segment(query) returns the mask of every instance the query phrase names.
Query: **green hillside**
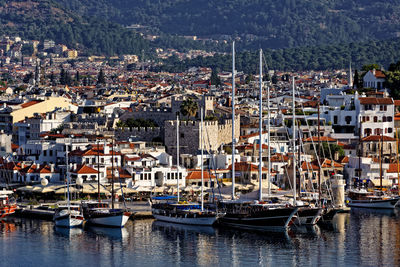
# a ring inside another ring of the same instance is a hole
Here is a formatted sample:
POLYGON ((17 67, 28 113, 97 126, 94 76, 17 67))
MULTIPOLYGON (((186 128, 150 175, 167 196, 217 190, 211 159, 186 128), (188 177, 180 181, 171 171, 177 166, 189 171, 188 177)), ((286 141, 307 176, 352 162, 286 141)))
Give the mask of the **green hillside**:
POLYGON ((236 35, 247 42, 247 48, 255 47, 276 48, 302 46, 328 45, 334 43, 389 39, 396 37, 400 32, 400 3, 396 0, 307 0, 300 1, 290 0, 277 1, 273 0, 167 0, 161 1, 139 0, 59 0, 61 4, 81 15, 101 17, 124 25, 128 25, 136 23, 148 26, 168 34, 209 36, 236 35))

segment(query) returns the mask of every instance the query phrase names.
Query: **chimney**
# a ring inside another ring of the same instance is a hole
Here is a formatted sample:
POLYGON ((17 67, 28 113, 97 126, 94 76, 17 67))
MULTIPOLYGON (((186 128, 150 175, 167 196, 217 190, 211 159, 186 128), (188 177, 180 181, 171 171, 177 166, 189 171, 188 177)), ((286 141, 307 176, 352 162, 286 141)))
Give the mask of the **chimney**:
POLYGON ((54 165, 55 164, 50 164, 50 169, 51 173, 54 173, 55 172, 54 168, 55 170, 54 165))
POLYGON ((376 73, 376 70, 374 68, 373 71, 372 70, 374 77, 376 73))

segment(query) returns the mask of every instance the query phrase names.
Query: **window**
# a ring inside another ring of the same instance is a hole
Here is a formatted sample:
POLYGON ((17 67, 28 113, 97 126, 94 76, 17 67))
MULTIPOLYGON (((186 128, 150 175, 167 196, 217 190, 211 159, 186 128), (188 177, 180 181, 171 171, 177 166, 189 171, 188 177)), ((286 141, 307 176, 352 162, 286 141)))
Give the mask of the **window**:
POLYGON ((384 111, 387 111, 387 105, 384 105, 384 111))
POLYGON ((53 151, 51 150, 49 150, 49 156, 52 157, 53 155, 53 151))
POLYGON ((390 116, 388 116, 387 119, 388 122, 392 122, 393 118, 390 116))
POLYGON ((374 116, 374 122, 377 122, 378 120, 377 116, 374 116))
POLYGON ((180 138, 184 138, 184 133, 181 133, 180 136, 180 138))
POLYGON ((167 180, 170 180, 170 173, 167 173, 167 180))
POLYGON ((383 111, 384 107, 383 109, 383 105, 380 105, 380 111, 383 111))
POLYGON ((388 128, 388 133, 392 133, 393 131, 393 129, 392 128, 388 128))
POLYGON ((350 124, 351 120, 351 116, 346 116, 345 118, 346 124, 350 124))
POLYGON ((143 173, 141 173, 140 176, 140 180, 143 180, 144 176, 143 178, 143 173))
POLYGON ((338 122, 338 116, 334 116, 334 124, 337 124, 338 122))
POLYGON ((43 156, 46 157, 47 155, 47 151, 45 149, 43 152, 43 156))
POLYGON ((386 122, 387 120, 386 116, 383 116, 382 118, 382 122, 386 122))

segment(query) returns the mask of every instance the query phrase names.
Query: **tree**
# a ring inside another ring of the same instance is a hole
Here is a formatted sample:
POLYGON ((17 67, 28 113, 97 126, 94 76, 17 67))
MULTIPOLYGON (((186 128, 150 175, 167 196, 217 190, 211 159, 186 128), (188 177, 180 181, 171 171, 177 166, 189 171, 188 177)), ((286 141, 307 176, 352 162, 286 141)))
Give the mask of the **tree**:
POLYGON ((105 84, 105 78, 104 74, 103 69, 100 69, 100 71, 98 75, 97 84, 105 84))
POLYGON ((391 96, 395 99, 400 99, 400 71, 392 71, 386 73, 386 84, 390 91, 391 96))
POLYGON ((61 85, 65 85, 66 84, 65 77, 65 70, 62 68, 60 72, 60 76, 59 81, 61 85))
POLYGON ((376 69, 374 70, 380 70, 380 66, 378 64, 374 63, 375 64, 369 64, 365 65, 362 67, 362 71, 367 72, 370 70, 376 69))
POLYGON ((189 99, 184 100, 181 105, 180 108, 180 113, 184 116, 190 117, 194 117, 196 115, 198 108, 197 102, 196 102, 191 98, 187 98, 189 99))
POLYGON ((219 87, 221 85, 221 81, 218 75, 218 71, 214 69, 212 69, 211 77, 210 79, 211 85, 216 85, 214 86, 219 87))
POLYGON ((76 74, 75 79, 78 84, 79 84, 80 80, 80 75, 79 71, 76 71, 76 74))

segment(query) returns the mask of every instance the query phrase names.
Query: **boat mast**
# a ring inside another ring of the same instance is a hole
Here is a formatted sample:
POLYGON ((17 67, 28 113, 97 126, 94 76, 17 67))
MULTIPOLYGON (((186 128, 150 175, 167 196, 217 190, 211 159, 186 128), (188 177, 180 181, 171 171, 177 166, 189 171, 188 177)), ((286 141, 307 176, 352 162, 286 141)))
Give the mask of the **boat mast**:
POLYGON ((99 157, 100 153, 100 146, 99 146, 100 144, 98 140, 96 140, 97 148, 97 166, 98 176, 97 174, 98 182, 98 199, 99 203, 101 201, 100 188, 100 155, 99 157))
POLYGON ((295 143, 296 124, 295 119, 295 79, 296 78, 292 77, 292 92, 293 116, 293 121, 292 125, 293 131, 292 137, 293 135, 293 190, 294 204, 296 207, 296 197, 297 199, 296 192, 296 159, 295 150, 296 152, 295 143))
MULTIPOLYGON (((262 142, 262 117, 263 113, 262 104, 262 49, 260 49, 259 58, 259 72, 260 70, 259 77, 259 201, 262 201, 262 142)), ((268 170, 268 180, 269 178, 269 168, 268 170)))
POLYGON ((111 171, 112 177, 111 175, 112 181, 112 209, 114 209, 114 141, 112 137, 112 173, 111 171))
POLYGON ((322 165, 321 158, 321 151, 320 125, 320 99, 318 102, 318 123, 317 127, 318 153, 317 157, 316 157, 318 161, 318 202, 320 206, 321 204, 321 193, 322 195, 321 188, 321 163, 322 165))
POLYGON ((203 107, 201 107, 201 115, 200 113, 201 119, 200 131, 201 155, 201 192, 201 211, 205 210, 204 209, 204 188, 203 190, 204 184, 204 179, 203 162, 203 107))
POLYGON ((399 159, 399 145, 398 132, 398 128, 395 128, 396 132, 396 152, 397 168, 398 185, 398 193, 400 196, 400 191, 399 187, 400 181, 400 176, 399 159))
POLYGON ((382 175, 383 177, 382 162, 383 146, 383 132, 381 132, 381 139, 380 137, 381 141, 379 158, 380 164, 380 189, 382 192, 382 175))
POLYGON ((179 184, 179 114, 177 111, 177 116, 176 123, 177 127, 176 127, 177 145, 177 178, 177 202, 181 201, 180 200, 180 194, 179 189, 180 191, 179 184))
POLYGON ((235 198, 235 43, 233 40, 232 49, 232 200, 236 199, 235 198))
POLYGON ((67 184, 67 201, 68 211, 70 211, 70 198, 69 181, 70 177, 69 170, 69 160, 68 162, 69 154, 69 148, 67 143, 66 146, 66 168, 67 184))

